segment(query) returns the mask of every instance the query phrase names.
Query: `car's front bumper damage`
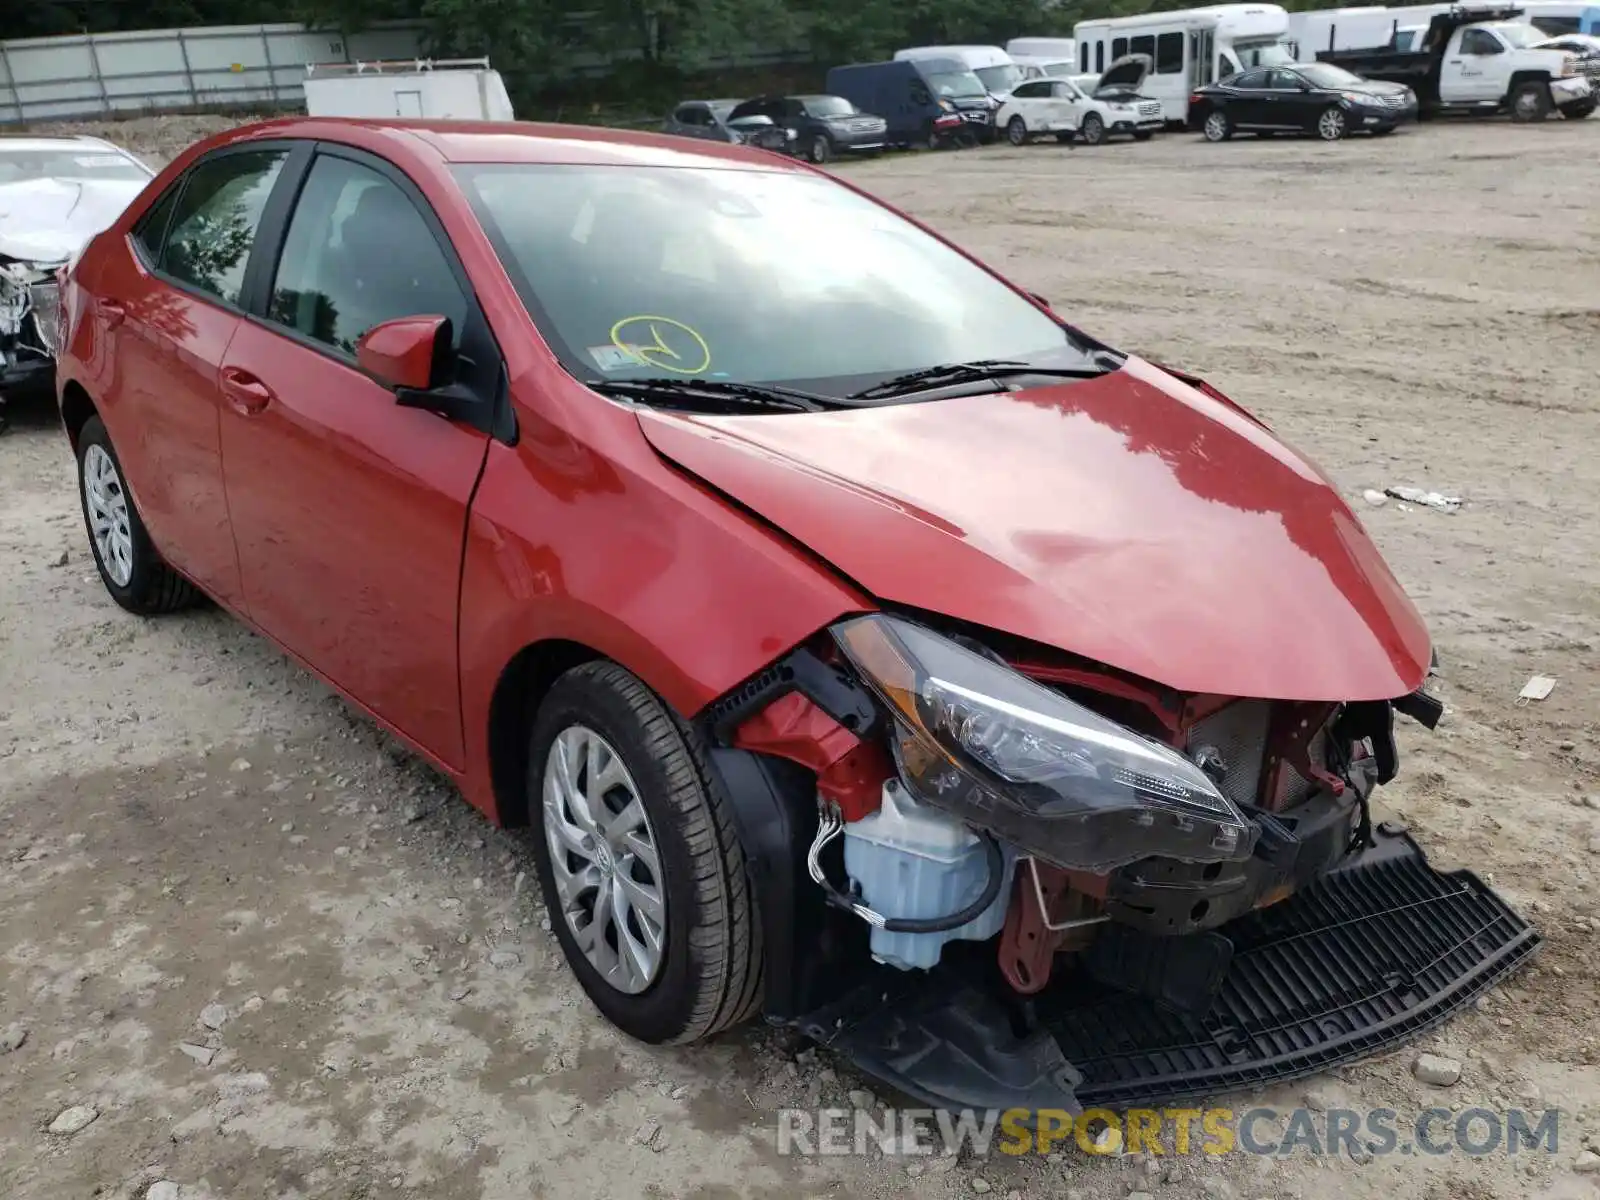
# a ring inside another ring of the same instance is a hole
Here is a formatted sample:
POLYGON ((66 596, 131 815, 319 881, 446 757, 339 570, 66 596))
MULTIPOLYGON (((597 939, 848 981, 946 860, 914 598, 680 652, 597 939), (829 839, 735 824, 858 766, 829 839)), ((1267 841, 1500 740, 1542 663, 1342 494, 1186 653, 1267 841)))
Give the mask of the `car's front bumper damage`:
POLYGON ((58 331, 59 290, 54 268, 18 261, 0 260, 0 396, 38 389, 47 390, 53 382, 58 331))
POLYGON ((796 1021, 805 1034, 847 1056, 865 1073, 914 1099, 940 1108, 1079 1112, 1094 1107, 1120 1108, 1195 1098, 1300 1077, 1381 1052, 1444 1020, 1523 963, 1539 947, 1542 936, 1469 871, 1436 872, 1413 840, 1401 830, 1380 828, 1370 849, 1348 859, 1305 891, 1205 934, 1160 940, 1166 954, 1188 954, 1196 938, 1210 942, 1201 959, 1227 958, 1211 1000, 1190 1010, 1151 996, 1152 960, 1125 945, 1110 969, 1124 978, 1106 983, 1106 965, 1089 960, 1053 979, 1047 990, 1026 1000, 984 983, 981 966, 953 958, 925 977, 881 967, 842 999, 796 1021))

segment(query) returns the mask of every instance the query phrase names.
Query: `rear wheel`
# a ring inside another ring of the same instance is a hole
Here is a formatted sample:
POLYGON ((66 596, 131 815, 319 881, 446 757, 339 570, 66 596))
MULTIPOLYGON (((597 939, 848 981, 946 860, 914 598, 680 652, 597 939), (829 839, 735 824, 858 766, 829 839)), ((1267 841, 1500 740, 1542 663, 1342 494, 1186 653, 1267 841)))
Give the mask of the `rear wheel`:
POLYGON ((1082 139, 1087 145, 1101 145, 1106 139, 1106 130, 1103 119, 1097 113, 1089 113, 1083 120, 1080 131, 1082 139))
POLYGON ((730 804, 706 766, 696 737, 640 680, 613 662, 581 665, 558 679, 541 706, 532 731, 527 785, 536 824, 535 860, 552 928, 585 993, 608 1019, 631 1037, 655 1044, 696 1042, 749 1017, 760 1003, 763 947, 730 804))
POLYGON ((1021 148, 1027 141, 1029 136, 1023 116, 1018 115, 1011 117, 1006 126, 1006 136, 1011 145, 1021 148))
POLYGON ((92 553, 103 584, 115 602, 127 611, 142 615, 160 615, 192 605, 200 598, 197 590, 160 559, 125 484, 121 466, 101 419, 97 415, 87 420, 78 437, 79 493, 92 553))
POLYGON ((1348 131, 1347 119, 1343 110, 1336 106, 1329 106, 1317 117, 1316 132, 1319 138, 1326 141, 1333 141, 1343 139, 1348 131))
POLYGON ((1549 116, 1552 105, 1548 86, 1540 82, 1530 82, 1520 85, 1514 92, 1511 101, 1511 114, 1514 121, 1524 123, 1543 121, 1549 116))
POLYGON ((1225 141, 1231 138, 1233 134, 1232 122, 1226 113, 1219 108, 1209 113, 1204 120, 1202 130, 1205 139, 1213 143, 1225 141))

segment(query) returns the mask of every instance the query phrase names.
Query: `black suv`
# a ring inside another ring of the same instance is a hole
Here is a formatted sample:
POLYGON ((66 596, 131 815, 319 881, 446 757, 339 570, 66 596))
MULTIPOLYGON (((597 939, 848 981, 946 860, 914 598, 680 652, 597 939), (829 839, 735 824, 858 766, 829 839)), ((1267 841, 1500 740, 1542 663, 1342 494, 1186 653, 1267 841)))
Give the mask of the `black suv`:
POLYGON ((729 120, 758 115, 766 116, 795 135, 791 141, 793 152, 815 163, 825 163, 840 153, 876 152, 882 149, 886 139, 887 123, 883 118, 860 111, 848 100, 835 95, 758 96, 745 101, 732 110, 729 120))

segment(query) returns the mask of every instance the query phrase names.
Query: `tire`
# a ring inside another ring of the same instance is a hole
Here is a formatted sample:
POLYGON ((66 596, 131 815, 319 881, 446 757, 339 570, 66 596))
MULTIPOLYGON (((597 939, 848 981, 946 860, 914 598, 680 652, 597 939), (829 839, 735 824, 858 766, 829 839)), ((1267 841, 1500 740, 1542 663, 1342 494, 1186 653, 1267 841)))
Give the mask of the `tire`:
POLYGON ((818 134, 813 136, 807 147, 807 160, 815 165, 823 165, 830 161, 833 156, 833 150, 831 139, 825 134, 818 134))
POLYGON ((1321 112, 1316 120, 1315 132, 1320 139, 1326 141, 1342 140, 1348 133, 1348 120, 1343 110, 1336 105, 1330 105, 1321 112))
POLYGON ((1223 109, 1213 109, 1205 118, 1202 125, 1202 132, 1207 141, 1215 143, 1231 139, 1234 132, 1232 121, 1223 109))
POLYGON ((1541 82, 1528 82, 1517 87, 1510 98, 1510 108, 1512 120, 1519 123, 1531 123, 1543 121, 1550 115, 1552 104, 1548 86, 1541 82))
POLYGON ((1595 112, 1597 105, 1595 101, 1589 100, 1567 105, 1560 110, 1564 118, 1570 120, 1581 120, 1585 119, 1595 112))
POLYGON ((1085 116, 1079 131, 1082 139, 1086 144, 1093 146, 1103 144, 1106 140, 1107 135, 1103 119, 1096 113, 1091 112, 1085 116))
POLYGON ((1029 138, 1029 134, 1024 119, 1019 115, 1011 117, 1006 126, 1006 136, 1012 146, 1020 147, 1026 144, 1029 138))
POLYGON ((93 416, 85 424, 78 437, 79 496, 92 556, 107 592, 121 608, 141 616, 161 615, 192 606, 200 600, 200 593, 160 558, 125 486, 122 468, 100 417, 93 416), (97 525, 103 532, 97 537, 97 525))
POLYGON ((538 875, 553 930, 581 986, 601 1013, 627 1035, 649 1044, 683 1044, 700 1041, 749 1018, 760 1005, 763 979, 760 929, 731 807, 708 768, 695 735, 640 680, 615 663, 592 662, 569 671, 555 682, 538 711, 531 734, 528 783, 538 875), (603 800, 610 812, 631 809, 635 799, 644 816, 626 839, 617 836, 618 851, 592 852, 604 840, 588 835, 589 850, 574 848, 573 831, 585 827, 571 796, 586 804, 590 770, 583 759, 571 773, 573 790, 562 792, 558 759, 583 745, 583 732, 601 740, 600 761, 621 764, 603 800), (602 894, 636 896, 652 887, 660 898, 659 921, 651 920, 647 903, 610 922, 588 945, 604 943, 593 962, 579 940, 602 894), (624 926, 632 944, 647 945, 647 923, 659 933, 653 971, 609 969, 607 953, 620 964, 624 926), (564 879, 571 880, 575 866, 602 885, 563 893, 556 880, 558 852, 564 879), (653 848, 657 872, 640 846, 653 848), (630 877, 631 889, 616 881, 630 877))

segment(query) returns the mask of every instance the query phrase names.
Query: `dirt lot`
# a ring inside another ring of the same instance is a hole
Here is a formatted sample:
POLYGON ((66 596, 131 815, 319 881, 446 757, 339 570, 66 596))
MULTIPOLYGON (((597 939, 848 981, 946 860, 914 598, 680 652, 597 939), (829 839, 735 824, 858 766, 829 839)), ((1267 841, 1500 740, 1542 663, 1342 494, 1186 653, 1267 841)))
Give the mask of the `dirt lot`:
MULTIPOLYGON (((143 623, 116 610, 92 574, 65 444, 45 415, 21 414, 0 449, 0 1028, 27 1038, 0 1059, 0 1195, 15 1198, 391 1198, 826 1196, 1227 1197, 1595 1197, 1600 1176, 1573 1170, 1582 1144, 1600 1131, 1596 971, 1600 832, 1600 220, 1600 121, 1530 129, 1489 122, 1425 127, 1382 141, 1202 143, 1186 136, 1075 152, 1053 145, 879 161, 850 169, 854 177, 989 258, 1111 343, 1200 372, 1312 452, 1338 479, 1432 624, 1449 715, 1436 734, 1404 729, 1402 776, 1384 797, 1440 857, 1485 871, 1549 936, 1537 964, 1463 1017, 1391 1059, 1225 1103, 1396 1108, 1560 1105, 1565 1115, 1556 1156, 1114 1160, 1068 1152, 1049 1160, 784 1159, 775 1152, 777 1108, 845 1098, 862 1083, 825 1059, 792 1062, 783 1040, 760 1028, 690 1052, 625 1044, 589 1009, 543 928, 525 842, 490 828, 412 759, 263 642, 214 611, 143 623), (1364 490, 1406 483, 1467 498, 1459 514, 1363 500, 1364 490), (1461 1082, 1437 1089, 1411 1077, 1415 1048, 1461 1060, 1461 1082), (1548 701, 1517 707, 1517 691, 1534 672, 1559 679, 1548 701), (46 1129, 75 1104, 99 1115, 75 1135, 46 1129)), ((156 157, 176 151, 196 126, 172 122, 113 131, 156 157)))

